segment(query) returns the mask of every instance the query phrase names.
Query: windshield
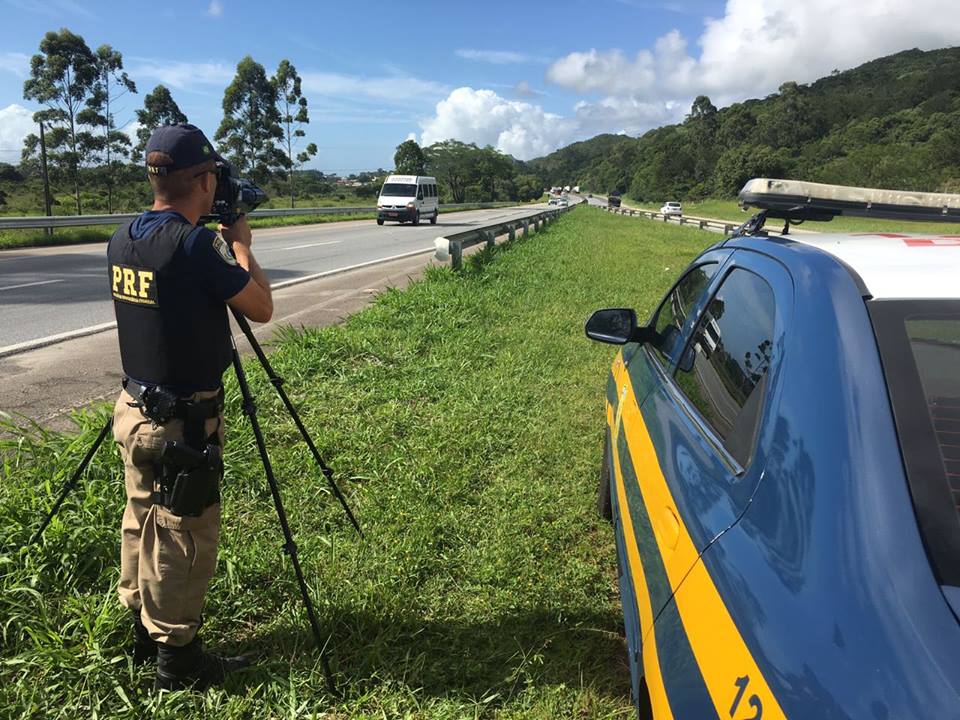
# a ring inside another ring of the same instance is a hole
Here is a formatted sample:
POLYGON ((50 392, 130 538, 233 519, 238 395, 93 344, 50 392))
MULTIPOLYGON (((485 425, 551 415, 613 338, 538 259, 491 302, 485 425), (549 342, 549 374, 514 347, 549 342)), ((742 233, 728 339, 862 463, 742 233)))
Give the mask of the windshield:
POLYGON ((929 555, 942 584, 960 585, 960 300, 925 300, 921 301, 874 301, 869 303, 883 359, 884 370, 893 405, 900 443, 915 508, 929 555))
POLYGON ((416 184, 384 183, 380 196, 401 197, 414 197, 417 193, 417 188, 416 184))

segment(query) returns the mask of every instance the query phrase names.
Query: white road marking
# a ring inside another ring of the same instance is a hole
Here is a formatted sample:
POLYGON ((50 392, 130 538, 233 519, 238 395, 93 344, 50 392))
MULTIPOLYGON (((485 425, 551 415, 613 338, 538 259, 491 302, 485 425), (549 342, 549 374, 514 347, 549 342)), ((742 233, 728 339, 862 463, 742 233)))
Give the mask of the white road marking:
POLYGON ((54 279, 52 280, 48 280, 32 282, 9 286, 0 287, 0 291, 10 290, 22 288, 49 284, 63 282, 63 279, 54 279))
POLYGON ((298 245, 281 248, 283 250, 292 250, 313 247, 327 245, 337 244, 343 242, 340 240, 332 240, 334 241, 317 242, 298 245))

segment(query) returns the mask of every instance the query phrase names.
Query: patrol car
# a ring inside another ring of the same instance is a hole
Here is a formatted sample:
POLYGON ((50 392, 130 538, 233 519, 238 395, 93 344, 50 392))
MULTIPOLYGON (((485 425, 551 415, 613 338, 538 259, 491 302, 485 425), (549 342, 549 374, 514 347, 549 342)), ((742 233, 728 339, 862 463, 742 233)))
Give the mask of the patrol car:
POLYGON ((585 327, 589 338, 622 345, 607 382, 606 435, 599 504, 614 525, 625 628, 635 698, 642 717, 753 720, 780 718, 959 718, 960 705, 960 234, 911 233, 796 234, 790 224, 842 215, 960 222, 960 195, 901 193, 757 178, 744 187, 740 202, 762 210, 732 236, 706 250, 682 274, 644 327, 631 309, 596 311, 585 327), (787 235, 769 235, 762 227, 768 216, 787 220, 787 235))

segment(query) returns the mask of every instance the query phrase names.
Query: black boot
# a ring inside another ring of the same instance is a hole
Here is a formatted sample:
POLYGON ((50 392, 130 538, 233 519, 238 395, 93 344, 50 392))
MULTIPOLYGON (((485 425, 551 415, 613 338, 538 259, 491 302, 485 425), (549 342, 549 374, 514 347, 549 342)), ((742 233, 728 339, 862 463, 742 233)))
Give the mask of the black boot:
POLYGON ((134 665, 145 665, 156 660, 157 654, 157 643, 151 639, 149 633, 141 621, 140 611, 132 612, 133 619, 134 637, 132 653, 134 665))
POLYGON ((157 667, 155 690, 175 690, 192 689, 198 691, 203 691, 212 686, 222 684, 226 674, 250 665, 250 660, 247 656, 224 657, 204 652, 200 638, 196 637, 186 646, 174 646, 158 642, 157 667))

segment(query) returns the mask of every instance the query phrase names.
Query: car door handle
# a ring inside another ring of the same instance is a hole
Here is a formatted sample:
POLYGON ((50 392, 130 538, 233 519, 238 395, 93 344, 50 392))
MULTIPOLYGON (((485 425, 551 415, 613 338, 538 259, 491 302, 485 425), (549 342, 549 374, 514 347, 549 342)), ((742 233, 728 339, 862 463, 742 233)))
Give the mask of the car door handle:
POLYGON ((676 513, 672 508, 664 507, 661 512, 660 532, 662 541, 666 548, 671 550, 675 549, 678 541, 680 530, 680 526, 678 517, 676 513))

